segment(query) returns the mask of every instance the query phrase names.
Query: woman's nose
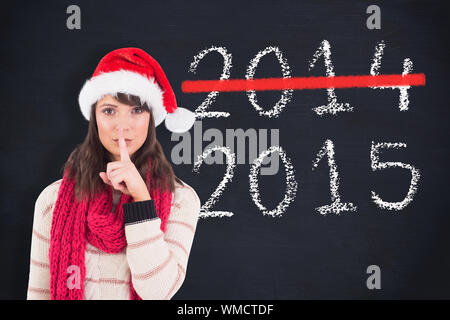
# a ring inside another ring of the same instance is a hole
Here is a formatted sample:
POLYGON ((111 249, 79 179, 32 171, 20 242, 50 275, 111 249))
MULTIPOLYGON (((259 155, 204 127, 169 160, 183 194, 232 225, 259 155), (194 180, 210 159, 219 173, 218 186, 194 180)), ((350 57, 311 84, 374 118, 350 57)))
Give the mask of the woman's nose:
POLYGON ((129 126, 123 125, 118 125, 115 130, 116 132, 116 136, 119 137, 120 133, 120 129, 122 129, 122 133, 125 138, 127 138, 129 136, 130 128, 129 126))

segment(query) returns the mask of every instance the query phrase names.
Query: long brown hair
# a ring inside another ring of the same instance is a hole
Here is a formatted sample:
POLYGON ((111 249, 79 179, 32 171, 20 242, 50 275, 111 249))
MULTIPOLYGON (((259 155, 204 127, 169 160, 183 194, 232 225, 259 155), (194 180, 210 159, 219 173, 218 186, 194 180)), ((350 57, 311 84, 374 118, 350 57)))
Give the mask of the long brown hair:
MULTIPOLYGON (((94 197, 96 193, 104 191, 107 186, 98 175, 101 171, 106 172, 107 163, 112 161, 109 153, 102 144, 99 138, 96 117, 96 107, 97 103, 94 103, 91 108, 90 120, 87 135, 83 143, 80 144, 73 150, 68 159, 61 169, 61 174, 64 174, 68 169, 69 175, 69 179, 75 178, 75 198, 79 201, 86 198, 89 201, 94 197)), ((149 168, 149 157, 153 165, 150 172, 150 188, 157 188, 163 191, 169 190, 174 193, 175 187, 175 181, 183 185, 183 183, 175 174, 171 165, 165 156, 162 147, 157 139, 153 114, 147 104, 141 102, 139 97, 122 93, 118 93, 111 95, 122 103, 131 106, 141 106, 145 111, 150 113, 150 119, 148 129, 147 137, 143 145, 130 158, 146 183, 146 175, 149 168)))

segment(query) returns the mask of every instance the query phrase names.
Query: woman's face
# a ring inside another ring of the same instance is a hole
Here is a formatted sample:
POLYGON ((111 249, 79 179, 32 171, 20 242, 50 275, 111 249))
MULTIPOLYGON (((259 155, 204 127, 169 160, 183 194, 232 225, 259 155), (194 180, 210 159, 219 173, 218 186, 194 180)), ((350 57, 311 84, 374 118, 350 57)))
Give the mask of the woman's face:
POLYGON ((123 135, 126 140, 127 148, 130 157, 143 145, 147 137, 148 129, 150 118, 150 113, 146 112, 144 108, 137 106, 131 106, 121 103, 110 95, 106 95, 96 103, 96 118, 99 138, 102 144, 110 153, 113 161, 120 161, 120 154, 118 138, 119 138, 119 128, 123 128, 123 135), (127 141, 128 138, 132 141, 127 141))

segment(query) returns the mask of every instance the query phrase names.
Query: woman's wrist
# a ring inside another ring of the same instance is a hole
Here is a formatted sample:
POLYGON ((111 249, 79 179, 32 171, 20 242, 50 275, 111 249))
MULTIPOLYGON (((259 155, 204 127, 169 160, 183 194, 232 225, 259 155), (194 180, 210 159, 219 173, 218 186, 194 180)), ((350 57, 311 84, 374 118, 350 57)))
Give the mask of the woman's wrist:
POLYGON ((149 195, 148 190, 146 193, 137 195, 135 196, 133 196, 133 198, 135 202, 151 200, 150 193, 149 195))

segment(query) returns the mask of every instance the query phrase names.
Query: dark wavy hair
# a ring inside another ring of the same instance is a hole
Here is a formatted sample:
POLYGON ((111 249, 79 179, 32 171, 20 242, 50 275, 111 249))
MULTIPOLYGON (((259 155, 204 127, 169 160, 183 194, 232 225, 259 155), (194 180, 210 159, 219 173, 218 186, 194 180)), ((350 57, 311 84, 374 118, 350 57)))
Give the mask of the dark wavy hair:
MULTIPOLYGON (((105 184, 99 176, 99 172, 103 171, 106 172, 107 163, 112 161, 111 155, 103 146, 99 138, 96 117, 96 109, 97 103, 94 103, 91 108, 90 120, 87 135, 84 141, 74 149, 61 169, 61 174, 64 174, 68 169, 68 179, 75 178, 75 198, 79 201, 86 199, 89 201, 99 192, 103 191, 110 186, 105 184)), ((171 165, 165 156, 161 145, 157 139, 153 114, 146 103, 142 103, 139 97, 122 93, 111 94, 116 99, 122 103, 131 106, 141 106, 145 111, 150 113, 150 118, 147 137, 144 143, 130 158, 146 183, 146 173, 149 168, 149 158, 151 158, 152 166, 150 173, 150 188, 159 188, 162 192, 169 190, 174 193, 175 185, 175 181, 183 185, 183 183, 175 174, 171 165)))

